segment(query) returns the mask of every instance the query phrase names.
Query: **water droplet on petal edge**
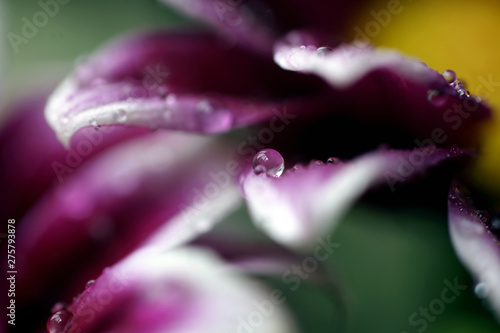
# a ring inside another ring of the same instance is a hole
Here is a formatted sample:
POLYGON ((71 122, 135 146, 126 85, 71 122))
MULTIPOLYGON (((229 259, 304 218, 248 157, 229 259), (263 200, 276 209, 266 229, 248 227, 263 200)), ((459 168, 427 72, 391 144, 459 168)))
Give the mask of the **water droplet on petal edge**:
POLYGON ((47 331, 50 333, 61 333, 65 332, 65 329, 70 320, 72 319, 73 315, 70 311, 64 310, 60 310, 53 314, 49 319, 47 323, 47 331))
POLYGON ((266 149, 258 152, 255 156, 253 162, 254 171, 258 174, 264 173, 269 176, 274 177, 280 177, 284 170, 284 160, 281 154, 277 151, 273 149, 266 149))

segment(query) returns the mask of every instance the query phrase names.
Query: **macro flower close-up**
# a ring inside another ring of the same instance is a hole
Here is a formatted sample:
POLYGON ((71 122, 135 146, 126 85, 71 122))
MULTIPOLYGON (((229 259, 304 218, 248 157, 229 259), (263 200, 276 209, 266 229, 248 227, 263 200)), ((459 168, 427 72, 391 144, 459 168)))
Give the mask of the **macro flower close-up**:
POLYGON ((500 152, 498 37, 500 6, 496 2, 367 0, 354 1, 204 0, 95 1, 45 0, 25 2, 10 0, 1 5, 0 96, 0 201, 4 316, 0 332, 215 332, 257 333, 332 332, 497 332, 500 326, 500 152))

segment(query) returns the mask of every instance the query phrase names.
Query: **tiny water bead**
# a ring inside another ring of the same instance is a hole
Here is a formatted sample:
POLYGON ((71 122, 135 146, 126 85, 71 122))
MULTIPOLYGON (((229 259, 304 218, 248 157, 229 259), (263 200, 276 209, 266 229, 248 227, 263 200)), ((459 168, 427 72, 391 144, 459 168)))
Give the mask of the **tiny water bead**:
POLYGON ((123 109, 118 109, 114 114, 114 118, 117 122, 122 123, 126 122, 128 116, 126 111, 123 109))
POLYGON ((280 177, 284 170, 284 160, 281 154, 277 151, 273 149, 266 149, 258 152, 255 156, 253 160, 253 166, 255 174, 265 174, 272 177, 280 177))
POLYGON ((213 111, 213 107, 209 100, 200 100, 196 106, 196 109, 201 112, 207 113, 211 113, 213 111))
POLYGON ((482 222, 487 223, 488 223, 490 219, 489 214, 487 211, 482 210, 478 210, 477 212, 476 210, 476 214, 482 222))
POLYGON ((442 74, 444 78, 448 83, 452 83, 457 80, 457 76, 455 72, 451 70, 445 70, 442 74))
POLYGON ((321 46, 323 47, 319 47, 316 51, 316 54, 319 56, 323 57, 331 53, 332 53, 333 49, 329 47, 325 46, 321 46))
POLYGON ((481 299, 482 299, 486 298, 489 294, 489 288, 487 284, 483 282, 480 282, 475 286, 474 291, 477 297, 481 299))
POLYGON ((327 164, 331 164, 335 165, 338 164, 342 164, 343 162, 340 158, 332 157, 331 157, 327 159, 327 164))
POLYGON ((85 289, 87 293, 91 292, 92 289, 95 283, 95 280, 89 280, 86 284, 85 289))
POLYGON ((97 130, 100 129, 101 126, 100 126, 95 118, 93 118, 89 121, 89 125, 93 127, 97 130))
POLYGON ((323 161, 319 160, 312 160, 309 164, 308 166, 311 167, 319 167, 324 165, 325 163, 323 161))
POLYGON ((50 333, 61 333, 65 332, 66 327, 71 319, 72 319, 73 315, 70 311, 65 310, 62 310, 55 312, 49 319, 47 323, 47 331, 50 333))

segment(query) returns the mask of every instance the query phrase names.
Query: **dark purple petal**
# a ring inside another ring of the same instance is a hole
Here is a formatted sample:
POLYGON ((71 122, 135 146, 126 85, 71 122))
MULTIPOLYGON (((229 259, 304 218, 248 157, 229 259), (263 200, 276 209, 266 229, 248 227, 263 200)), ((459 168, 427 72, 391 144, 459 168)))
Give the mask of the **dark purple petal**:
POLYGON ((210 35, 158 32, 126 37, 109 45, 80 65, 58 88, 49 99, 46 109, 46 118, 62 142, 67 143, 75 132, 84 127, 116 124, 137 126, 155 129, 161 128, 208 133, 222 132, 271 118, 275 109, 282 109, 289 104, 290 111, 300 108, 304 97, 322 85, 318 79, 280 70, 273 62, 227 45, 210 35))
POLYGON ((479 297, 487 298, 495 315, 500 319, 500 245, 498 234, 493 233, 493 229, 498 229, 499 219, 490 219, 488 212, 481 210, 475 208, 469 193, 465 187, 458 181, 454 181, 450 189, 448 204, 448 223, 450 235, 454 249, 462 262, 470 271, 478 283, 476 286, 476 292, 479 297), (496 226, 491 223, 496 223, 496 226))
POLYGON ((460 149, 448 150, 429 147, 411 150, 381 150, 364 155, 346 163, 333 158, 326 163, 314 161, 308 166, 297 165, 277 178, 264 172, 260 173, 249 168, 240 178, 241 188, 255 222, 275 240, 289 247, 304 248, 313 244, 317 237, 332 230, 351 205, 369 189, 385 184, 394 192, 397 184, 409 181, 422 175, 429 169, 438 165, 451 158, 459 158, 469 155, 460 149))
MULTIPOLYGON (((113 266, 105 269, 98 279, 87 284, 86 290, 76 298, 69 307, 60 309, 49 319, 48 328, 53 328, 55 332, 145 332, 211 332, 215 333, 244 331, 248 330, 246 320, 255 309, 255 302, 266 302, 273 299, 270 290, 246 278, 233 268, 225 264, 210 252, 195 248, 179 248, 161 253, 145 253, 139 250, 113 266)), ((273 314, 262 321, 257 331, 264 333, 281 333, 296 332, 293 323, 283 306, 272 303, 273 314)))
POLYGON ((76 284, 81 285, 82 281, 98 275, 102 268, 115 262, 139 246, 157 251, 181 244, 206 231, 223 216, 238 205, 240 200, 228 173, 216 183, 212 175, 226 167, 228 152, 221 146, 215 145, 205 138, 186 134, 155 133, 117 146, 76 171, 74 175, 47 194, 30 212, 22 222, 17 234, 19 270, 18 282, 19 290, 18 300, 22 301, 44 292, 59 295, 68 291, 72 293, 76 284))
POLYGON ((252 48, 261 52, 270 53, 272 48, 273 40, 292 30, 300 29, 307 31, 313 31, 317 37, 321 36, 324 43, 340 40, 341 31, 349 17, 349 13, 358 5, 354 2, 338 1, 324 1, 318 0, 308 1, 292 0, 288 1, 266 0, 162 0, 165 4, 169 5, 194 18, 204 21, 218 30, 230 40, 252 48))
POLYGON ((472 97, 457 81, 449 82, 440 74, 418 61, 404 56, 396 51, 372 48, 365 45, 342 45, 334 48, 322 47, 314 42, 314 38, 306 34, 298 33, 291 33, 276 45, 274 59, 282 68, 297 72, 314 74, 325 80, 332 87, 333 112, 342 113, 376 124, 391 124, 401 130, 405 130, 419 140, 432 140, 435 145, 450 146, 454 144, 469 145, 475 141, 474 133, 478 124, 490 116, 489 107, 478 98, 472 97))
POLYGON ((8 109, 8 114, 0 132, 0 184, 0 198, 2 205, 0 216, 4 220, 11 218, 19 219, 52 184, 62 182, 92 157, 117 142, 149 132, 141 129, 125 129, 116 127, 104 133, 93 131, 83 130, 75 135, 72 146, 68 150, 64 148, 46 122, 43 115, 43 108, 46 101, 46 95, 38 95, 25 98, 8 109))

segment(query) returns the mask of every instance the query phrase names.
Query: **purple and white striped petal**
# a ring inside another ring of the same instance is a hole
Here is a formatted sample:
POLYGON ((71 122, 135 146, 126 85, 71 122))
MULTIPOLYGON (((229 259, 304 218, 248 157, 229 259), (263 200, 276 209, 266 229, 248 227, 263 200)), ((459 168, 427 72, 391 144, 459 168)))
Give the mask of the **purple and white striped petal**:
POLYGON ((331 163, 313 162, 308 167, 297 166, 280 176, 256 170, 247 170, 240 178, 241 187, 254 221, 276 241, 289 247, 300 249, 311 247, 318 237, 333 230, 343 215, 357 199, 370 189, 385 183, 394 191, 398 183, 403 183, 418 177, 429 169, 451 158, 465 157, 467 153, 457 149, 449 150, 428 147, 414 149, 413 151, 383 150, 370 153, 345 163, 340 162, 336 159, 331 159, 331 163))
POLYGON ((99 127, 105 125, 122 125, 137 126, 155 129, 159 128, 207 133, 225 132, 233 128, 252 124, 271 118, 275 109, 282 109, 289 102, 290 112, 301 106, 302 98, 323 84, 318 79, 280 70, 272 61, 224 44, 215 37, 205 34, 162 32, 154 32, 125 37, 108 45, 78 66, 74 72, 64 80, 48 100, 45 113, 48 122, 63 143, 68 144, 73 134, 83 127, 99 127))
POLYGON ((348 110, 348 115, 373 123, 392 124, 418 138, 432 138, 435 133, 444 131, 447 135, 435 140, 434 144, 443 143, 438 141, 446 141, 445 146, 449 147, 454 144, 472 146, 475 137, 473 133, 479 123, 490 117, 489 107, 482 102, 480 98, 472 97, 451 70, 442 75, 415 59, 409 58, 393 50, 374 49, 366 45, 343 45, 333 48, 315 44, 313 36, 297 32, 290 34, 275 45, 274 61, 283 68, 292 71, 317 75, 330 85, 333 91, 342 93, 337 98, 336 105, 348 110))
POLYGON ((153 254, 139 250, 113 266, 105 269, 97 279, 87 284, 86 290, 77 297, 69 307, 57 309, 47 323, 48 331, 52 333, 67 332, 120 332, 124 333, 141 332, 145 333, 162 332, 180 333, 197 332, 215 333, 228 332, 289 333, 297 331, 282 302, 283 295, 276 297, 273 292, 245 277, 231 266, 225 264, 211 252, 193 247, 186 247, 153 254))
POLYGON ((475 290, 477 295, 488 300, 496 317, 500 319, 500 245, 498 234, 495 234, 494 229, 498 230, 500 222, 497 217, 490 219, 488 212, 483 210, 477 210, 474 206, 470 195, 465 187, 458 181, 454 181, 450 189, 448 201, 448 225, 451 239, 454 249, 462 263, 466 266, 477 281, 476 289, 475 290))
POLYGON ((119 260, 139 246, 154 252, 171 248, 183 243, 208 230, 226 214, 239 205, 240 199, 236 189, 225 169, 230 152, 221 145, 201 136, 166 133, 155 133, 117 146, 79 169, 73 175, 44 197, 21 222, 17 235, 19 268, 20 274, 18 278, 19 292, 18 298, 20 302, 56 285, 59 292, 73 292, 76 284, 97 274, 102 268, 119 260), (219 177, 216 183, 213 174, 224 171, 225 179, 219 177))

